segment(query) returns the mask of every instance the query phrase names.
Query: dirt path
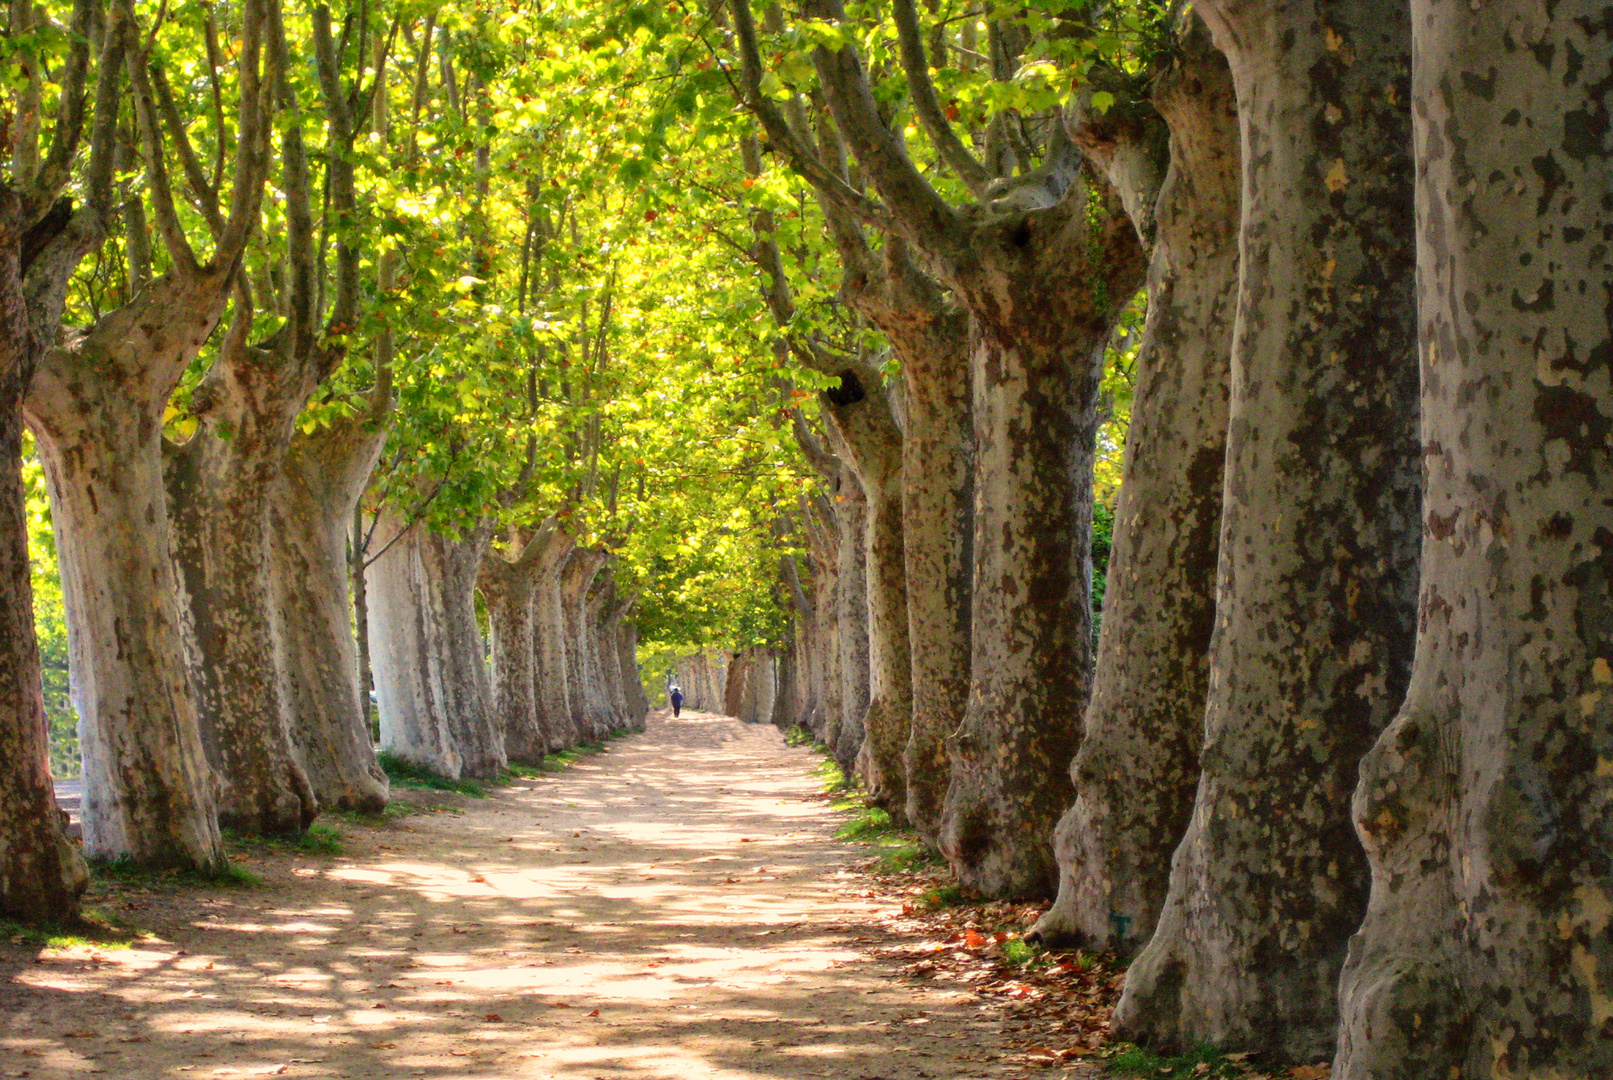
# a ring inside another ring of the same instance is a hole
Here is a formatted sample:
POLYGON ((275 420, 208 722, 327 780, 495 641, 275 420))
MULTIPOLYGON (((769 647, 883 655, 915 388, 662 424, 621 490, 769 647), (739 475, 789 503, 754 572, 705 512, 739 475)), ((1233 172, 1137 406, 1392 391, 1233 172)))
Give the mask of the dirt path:
POLYGON ((816 794, 815 754, 785 746, 776 730, 687 713, 680 722, 652 716, 649 729, 559 773, 499 790, 484 800, 455 800, 463 811, 416 815, 378 828, 344 823, 346 851, 335 858, 273 853, 251 864, 267 881, 257 889, 122 889, 103 905, 163 939, 128 949, 47 950, 0 942, 0 1076, 47 1080, 95 1074, 124 1078, 280 1076, 327 1080, 407 1077, 728 1080, 995 1078, 1025 1074, 1001 1058, 999 1014, 969 992, 908 978, 875 950, 887 940, 853 865, 867 850, 833 840, 838 818, 816 794))

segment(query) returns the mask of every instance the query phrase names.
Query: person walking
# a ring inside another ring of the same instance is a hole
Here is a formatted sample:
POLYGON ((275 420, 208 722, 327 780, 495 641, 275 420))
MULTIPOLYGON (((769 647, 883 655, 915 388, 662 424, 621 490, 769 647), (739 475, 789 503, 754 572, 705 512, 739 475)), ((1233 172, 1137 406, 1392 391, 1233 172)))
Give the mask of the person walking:
POLYGON ((684 696, 681 690, 677 685, 673 685, 670 689, 669 694, 669 698, 675 718, 680 715, 680 711, 684 696))

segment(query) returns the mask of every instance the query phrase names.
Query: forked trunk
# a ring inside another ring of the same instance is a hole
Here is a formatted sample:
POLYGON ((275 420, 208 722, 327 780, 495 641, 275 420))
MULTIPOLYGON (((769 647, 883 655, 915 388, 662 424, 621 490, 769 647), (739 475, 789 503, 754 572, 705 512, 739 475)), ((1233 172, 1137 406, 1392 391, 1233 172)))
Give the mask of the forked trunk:
POLYGON ((223 305, 218 281, 167 276, 152 283, 132 303, 83 334, 70 336, 43 357, 25 400, 25 411, 46 474, 68 627, 69 658, 84 778, 81 820, 85 850, 92 857, 213 871, 227 865, 218 828, 214 775, 203 750, 196 707, 186 676, 162 470, 162 414, 173 385, 211 332, 223 305))
POLYGON ((387 425, 372 415, 343 418, 314 432, 295 436, 270 495, 271 567, 274 582, 280 650, 278 667, 281 691, 290 720, 293 749, 322 806, 362 812, 380 812, 388 802, 389 784, 377 761, 358 675, 359 665, 349 597, 347 547, 349 522, 387 437, 387 425))
POLYGON ((1176 63, 1152 84, 1152 100, 1171 127, 1169 172, 1148 217, 1158 225, 1149 282, 1147 320, 1136 362, 1134 398, 1114 530, 1092 697, 1085 717, 1083 741, 1071 769, 1076 798, 1054 834, 1060 873, 1058 900, 1034 927, 1042 940, 1128 954, 1150 938, 1166 893, 1172 855, 1191 815, 1202 742, 1220 522, 1232 323, 1237 281, 1238 152, 1235 102, 1225 61, 1200 23, 1184 36, 1176 63))
POLYGON ((1613 742, 1613 513, 1608 500, 1613 404, 1606 245, 1613 230, 1606 123, 1613 84, 1613 23, 1605 4, 1506 2, 1482 10, 1444 0, 1413 0, 1413 31, 1423 445, 1426 479, 1419 628, 1409 694, 1397 717, 1362 764, 1353 815, 1374 872, 1369 913, 1352 943, 1342 982, 1342 1035, 1333 1075, 1343 1080, 1613 1076, 1608 993, 1613 974, 1608 853, 1613 847, 1613 742))
POLYGON ((1398 706, 1406 687, 1415 611, 1418 499, 1409 91, 1409 18, 1400 0, 1318 0, 1275 8, 1239 0, 1198 4, 1230 63, 1238 98, 1243 162, 1240 278, 1214 632, 1200 781, 1189 829, 1174 857, 1168 895, 1154 936, 1131 967, 1115 1022, 1130 1037, 1176 1046, 1214 1045, 1305 1059, 1331 1052, 1338 1031, 1337 988, 1346 942, 1364 915, 1368 872, 1348 811, 1359 761, 1398 706))

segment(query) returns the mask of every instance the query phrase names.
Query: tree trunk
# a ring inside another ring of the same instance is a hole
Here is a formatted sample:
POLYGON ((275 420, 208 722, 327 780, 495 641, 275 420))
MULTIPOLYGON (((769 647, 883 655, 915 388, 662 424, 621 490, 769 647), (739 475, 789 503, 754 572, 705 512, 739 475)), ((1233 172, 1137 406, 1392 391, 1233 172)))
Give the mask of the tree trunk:
POLYGON ((509 760, 539 764, 550 750, 560 748, 550 742, 547 719, 539 705, 541 684, 538 624, 541 585, 552 572, 556 561, 570 551, 571 539, 550 523, 523 545, 513 560, 496 551, 489 551, 479 567, 479 586, 488 612, 490 635, 492 709, 509 760))
POLYGON ((1115 1022, 1129 1037, 1171 1046, 1215 1045, 1307 1059, 1330 1051, 1337 1033, 1336 989, 1346 941, 1363 916, 1367 887, 1366 861, 1352 834, 1348 804, 1359 762, 1406 689, 1415 602, 1418 497, 1411 238, 1408 17, 1397 0, 1266 5, 1222 0, 1198 7, 1229 59, 1237 92, 1243 153, 1241 263, 1216 613, 1200 783, 1189 829, 1174 858, 1168 896, 1154 936, 1131 968, 1115 1022))
POLYGON ((1171 127, 1169 172, 1147 219, 1158 226, 1149 282, 1147 319, 1136 363, 1135 390, 1114 531, 1091 703, 1086 712, 1082 745, 1070 770, 1076 798, 1054 834, 1061 879, 1056 903, 1036 924, 1035 933, 1046 942, 1128 953, 1150 938, 1166 895, 1172 853, 1187 827, 1196 788, 1206 700, 1224 469, 1230 349, 1237 280, 1238 156, 1236 108, 1226 62, 1196 18, 1175 63, 1153 85, 1150 96, 1171 127))
POLYGON ((828 741, 837 762, 849 778, 865 738, 863 722, 870 698, 870 676, 867 557, 868 509, 863 493, 849 466, 842 466, 834 510, 839 539, 836 585, 837 690, 835 700, 837 715, 831 723, 828 741))
POLYGON ((462 760, 447 725, 432 636, 437 630, 435 602, 421 554, 425 525, 418 523, 407 525, 390 510, 383 510, 372 535, 378 555, 365 571, 366 589, 369 600, 369 647, 378 706, 381 746, 385 752, 442 778, 457 779, 462 775, 462 760))
POLYGON ((821 395, 838 437, 834 449, 853 472, 863 497, 866 518, 862 528, 867 651, 868 705, 860 721, 864 739, 856 752, 856 767, 871 802, 889 811, 897 821, 904 819, 907 796, 903 756, 909 736, 912 707, 911 663, 904 556, 902 486, 903 440, 888 393, 874 378, 847 370, 840 373, 841 385, 821 395))
MULTIPOLYGON (((793 640, 780 652, 777 663, 776 697, 772 723, 784 732, 796 726, 804 726, 801 713, 800 686, 798 671, 796 647, 793 640)), ((792 639, 794 627, 800 624, 792 623, 792 639)))
POLYGON ((1426 478, 1419 630, 1407 702, 1363 763, 1353 814, 1373 867, 1371 902, 1342 978, 1342 1037, 1333 1074, 1343 1080, 1607 1076, 1613 1069, 1608 996, 1613 966, 1609 880, 1613 650, 1613 513, 1607 499, 1612 421, 1607 243, 1613 230, 1606 126, 1613 80, 1613 18, 1603 4, 1507 2, 1475 12, 1448 0, 1412 3, 1423 443, 1426 478))
POLYGON ((267 835, 301 833, 319 813, 318 799, 293 747, 277 661, 281 649, 274 617, 266 492, 276 480, 289 442, 294 412, 272 365, 242 364, 233 375, 243 383, 261 383, 233 394, 228 418, 206 419, 187 443, 172 450, 165 468, 172 530, 171 547, 177 571, 188 678, 198 707, 204 744, 221 781, 219 823, 249 833, 267 835))
POLYGON ((587 685, 589 710, 595 731, 603 738, 613 735, 619 730, 619 720, 611 690, 611 684, 614 678, 602 652, 603 628, 610 599, 610 588, 608 580, 602 588, 597 588, 585 598, 582 631, 585 643, 585 659, 588 675, 587 685))
POLYGON ((568 705, 572 724, 582 741, 600 743, 608 731, 599 726, 592 706, 594 689, 591 685, 586 603, 589 587, 607 562, 607 555, 600 550, 580 548, 573 551, 561 571, 560 586, 563 606, 566 648, 568 705))
POLYGON ((434 535, 418 522, 393 543, 404 522, 385 511, 376 530, 376 543, 387 550, 369 566, 370 644, 376 680, 383 750, 446 779, 493 776, 506 765, 501 739, 492 719, 490 688, 474 606, 475 575, 488 538, 484 529, 464 541, 434 535))
POLYGON ((388 804, 389 782, 378 764, 370 732, 365 691, 358 683, 359 665, 348 588, 347 538, 349 523, 388 435, 383 419, 367 414, 343 418, 309 435, 296 434, 272 489, 269 507, 271 530, 270 554, 278 623, 280 691, 291 721, 292 746, 321 805, 377 814, 388 804))
POLYGON ((966 317, 955 311, 943 312, 929 331, 934 347, 904 350, 902 358, 905 416, 902 470, 902 516, 911 675, 911 720, 904 760, 907 783, 906 819, 927 843, 937 844, 950 771, 945 740, 963 721, 968 699, 972 573, 973 445, 966 317))
POLYGON ((66 835, 65 815, 57 808, 48 764, 49 750, 33 612, 27 537, 25 491, 21 475, 22 431, 21 400, 32 359, 23 343, 29 339, 18 279, 16 244, 0 245, 0 274, 8 284, 0 293, 0 325, 21 330, 0 347, 0 757, 7 763, 0 771, 0 914, 29 921, 53 921, 74 916, 89 878, 81 857, 66 835))
POLYGON ((576 543, 568 534, 558 530, 555 546, 546 551, 537 571, 534 589, 533 628, 535 643, 534 693, 536 714, 544 738, 551 750, 571 749, 578 745, 581 735, 572 719, 570 700, 568 649, 565 628, 565 613, 561 584, 562 573, 576 543))
POLYGON ((489 642, 493 715, 503 735, 505 753, 510 761, 539 764, 550 749, 537 715, 535 696, 535 650, 533 581, 525 573, 511 572, 498 579, 488 573, 487 565, 506 562, 501 556, 491 553, 484 561, 479 585, 489 620, 489 642))
POLYGON ((432 613, 437 622, 433 642, 444 695, 445 723, 460 756, 462 775, 480 778, 496 777, 507 765, 501 730, 493 715, 491 685, 483 639, 476 614, 475 593, 478 570, 489 545, 491 529, 485 523, 468 536, 456 538, 428 532, 421 545, 428 578, 439 598, 434 602, 432 613))
POLYGON ((619 661, 624 677, 628 708, 628 730, 636 732, 644 731, 650 704, 645 695, 637 658, 637 629, 632 623, 623 622, 619 632, 617 642, 619 661))
POLYGON ((743 720, 745 708, 745 694, 752 660, 750 652, 747 650, 733 656, 728 665, 723 706, 723 713, 743 720))
POLYGON ((168 395, 215 325, 223 301, 216 279, 165 276, 149 284, 132 303, 45 354, 29 388, 24 410, 46 473, 67 619, 70 667, 84 777, 81 819, 85 851, 93 857, 213 871, 228 864, 217 825, 216 782, 203 750, 197 712, 185 669, 162 469, 161 419, 168 395))

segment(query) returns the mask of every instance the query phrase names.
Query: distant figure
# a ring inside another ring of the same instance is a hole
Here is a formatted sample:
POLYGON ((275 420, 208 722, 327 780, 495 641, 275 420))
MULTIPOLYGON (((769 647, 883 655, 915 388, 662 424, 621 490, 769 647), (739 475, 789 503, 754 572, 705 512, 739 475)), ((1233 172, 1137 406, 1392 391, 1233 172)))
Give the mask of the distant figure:
POLYGON ((675 717, 679 717, 682 702, 684 698, 682 691, 678 686, 674 685, 670 688, 669 698, 675 717))

